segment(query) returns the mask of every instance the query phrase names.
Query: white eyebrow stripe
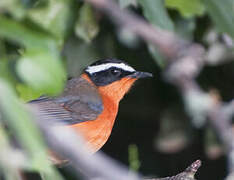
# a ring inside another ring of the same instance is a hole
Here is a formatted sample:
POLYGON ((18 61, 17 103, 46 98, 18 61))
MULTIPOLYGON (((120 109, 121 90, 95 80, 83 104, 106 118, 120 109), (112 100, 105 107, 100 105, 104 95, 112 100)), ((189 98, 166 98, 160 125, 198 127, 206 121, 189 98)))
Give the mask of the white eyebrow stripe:
POLYGON ((105 63, 107 64, 103 64, 92 66, 88 66, 86 70, 87 72, 91 74, 106 70, 112 67, 114 67, 119 68, 125 70, 123 71, 135 72, 135 69, 130 66, 127 65, 123 63, 105 63))

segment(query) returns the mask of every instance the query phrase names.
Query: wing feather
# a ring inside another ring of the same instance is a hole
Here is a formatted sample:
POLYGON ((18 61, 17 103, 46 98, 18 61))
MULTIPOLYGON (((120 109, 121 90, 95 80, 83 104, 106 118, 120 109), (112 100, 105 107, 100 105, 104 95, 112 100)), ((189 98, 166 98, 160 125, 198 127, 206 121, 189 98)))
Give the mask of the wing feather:
POLYGON ((92 120, 95 120, 100 113, 101 113, 103 109, 103 105, 101 97, 98 92, 97 89, 90 84, 85 80, 81 78, 76 78, 68 81, 67 85, 62 95, 58 97, 50 97, 42 96, 37 99, 30 101, 28 104, 37 108, 38 116, 52 122, 57 123, 74 124, 92 120))

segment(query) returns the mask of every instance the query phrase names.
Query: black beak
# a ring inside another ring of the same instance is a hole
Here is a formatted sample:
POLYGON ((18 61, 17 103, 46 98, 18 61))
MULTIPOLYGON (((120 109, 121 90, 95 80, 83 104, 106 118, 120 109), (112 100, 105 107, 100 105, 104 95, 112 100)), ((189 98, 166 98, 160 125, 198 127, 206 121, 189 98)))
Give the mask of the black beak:
POLYGON ((143 72, 137 71, 129 75, 128 76, 132 78, 138 78, 136 79, 143 78, 152 77, 154 76, 150 73, 146 72, 143 72))

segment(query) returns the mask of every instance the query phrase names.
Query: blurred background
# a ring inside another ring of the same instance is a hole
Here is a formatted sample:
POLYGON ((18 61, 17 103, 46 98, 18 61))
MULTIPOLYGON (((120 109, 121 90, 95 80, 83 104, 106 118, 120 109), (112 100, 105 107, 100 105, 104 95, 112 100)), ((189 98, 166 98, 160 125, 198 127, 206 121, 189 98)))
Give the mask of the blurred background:
MULTIPOLYGON (((43 94, 54 95, 61 93, 67 78, 78 76, 84 67, 97 60, 108 58, 117 58, 126 61, 136 69, 154 73, 154 78, 139 80, 121 102, 119 111, 113 131, 108 141, 102 149, 108 155, 133 169, 145 175, 162 177, 177 174, 198 158, 204 162, 197 175, 197 179, 201 180, 210 179, 216 180, 223 179, 227 174, 227 163, 224 149, 216 134, 203 117, 192 121, 179 92, 175 87, 165 81, 163 75, 166 65, 164 58, 155 48, 143 41, 128 30, 115 26, 108 17, 85 2, 72 0, 0 0, 0 128, 0 139, 5 140, 0 143, 0 167, 2 175, 6 178, 17 178, 14 162, 9 161, 13 158, 12 153, 17 155, 17 168, 23 169, 28 172, 29 180, 35 172, 44 172, 46 167, 56 174, 61 173, 64 179, 75 179, 70 166, 58 169, 46 164, 45 146, 34 124, 30 123, 29 119, 23 108, 23 103, 38 97, 43 94), (12 146, 12 139, 18 142, 28 155, 30 163, 21 166, 21 157, 12 146)), ((123 9, 129 9, 151 24, 173 32, 184 39, 200 43, 206 47, 206 65, 199 74, 196 80, 203 89, 208 92, 215 92, 224 101, 231 101, 234 96, 234 61, 233 43, 234 31, 234 2, 230 0, 146 0, 119 0, 115 2, 123 9)))

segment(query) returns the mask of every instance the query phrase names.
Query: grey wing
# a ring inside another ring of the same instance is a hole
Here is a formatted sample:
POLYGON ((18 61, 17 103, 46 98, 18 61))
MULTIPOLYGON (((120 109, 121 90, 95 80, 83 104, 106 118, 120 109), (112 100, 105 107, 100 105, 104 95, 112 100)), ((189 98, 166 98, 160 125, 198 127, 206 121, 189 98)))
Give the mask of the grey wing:
POLYGON ((80 78, 78 79, 73 79, 69 81, 66 88, 64 92, 61 96, 53 98, 45 97, 44 96, 37 99, 29 102, 29 104, 37 109, 38 116, 49 121, 56 123, 74 124, 92 120, 95 120, 98 116, 103 110, 103 105, 101 97, 98 92, 96 88, 91 86, 86 80, 80 78))

